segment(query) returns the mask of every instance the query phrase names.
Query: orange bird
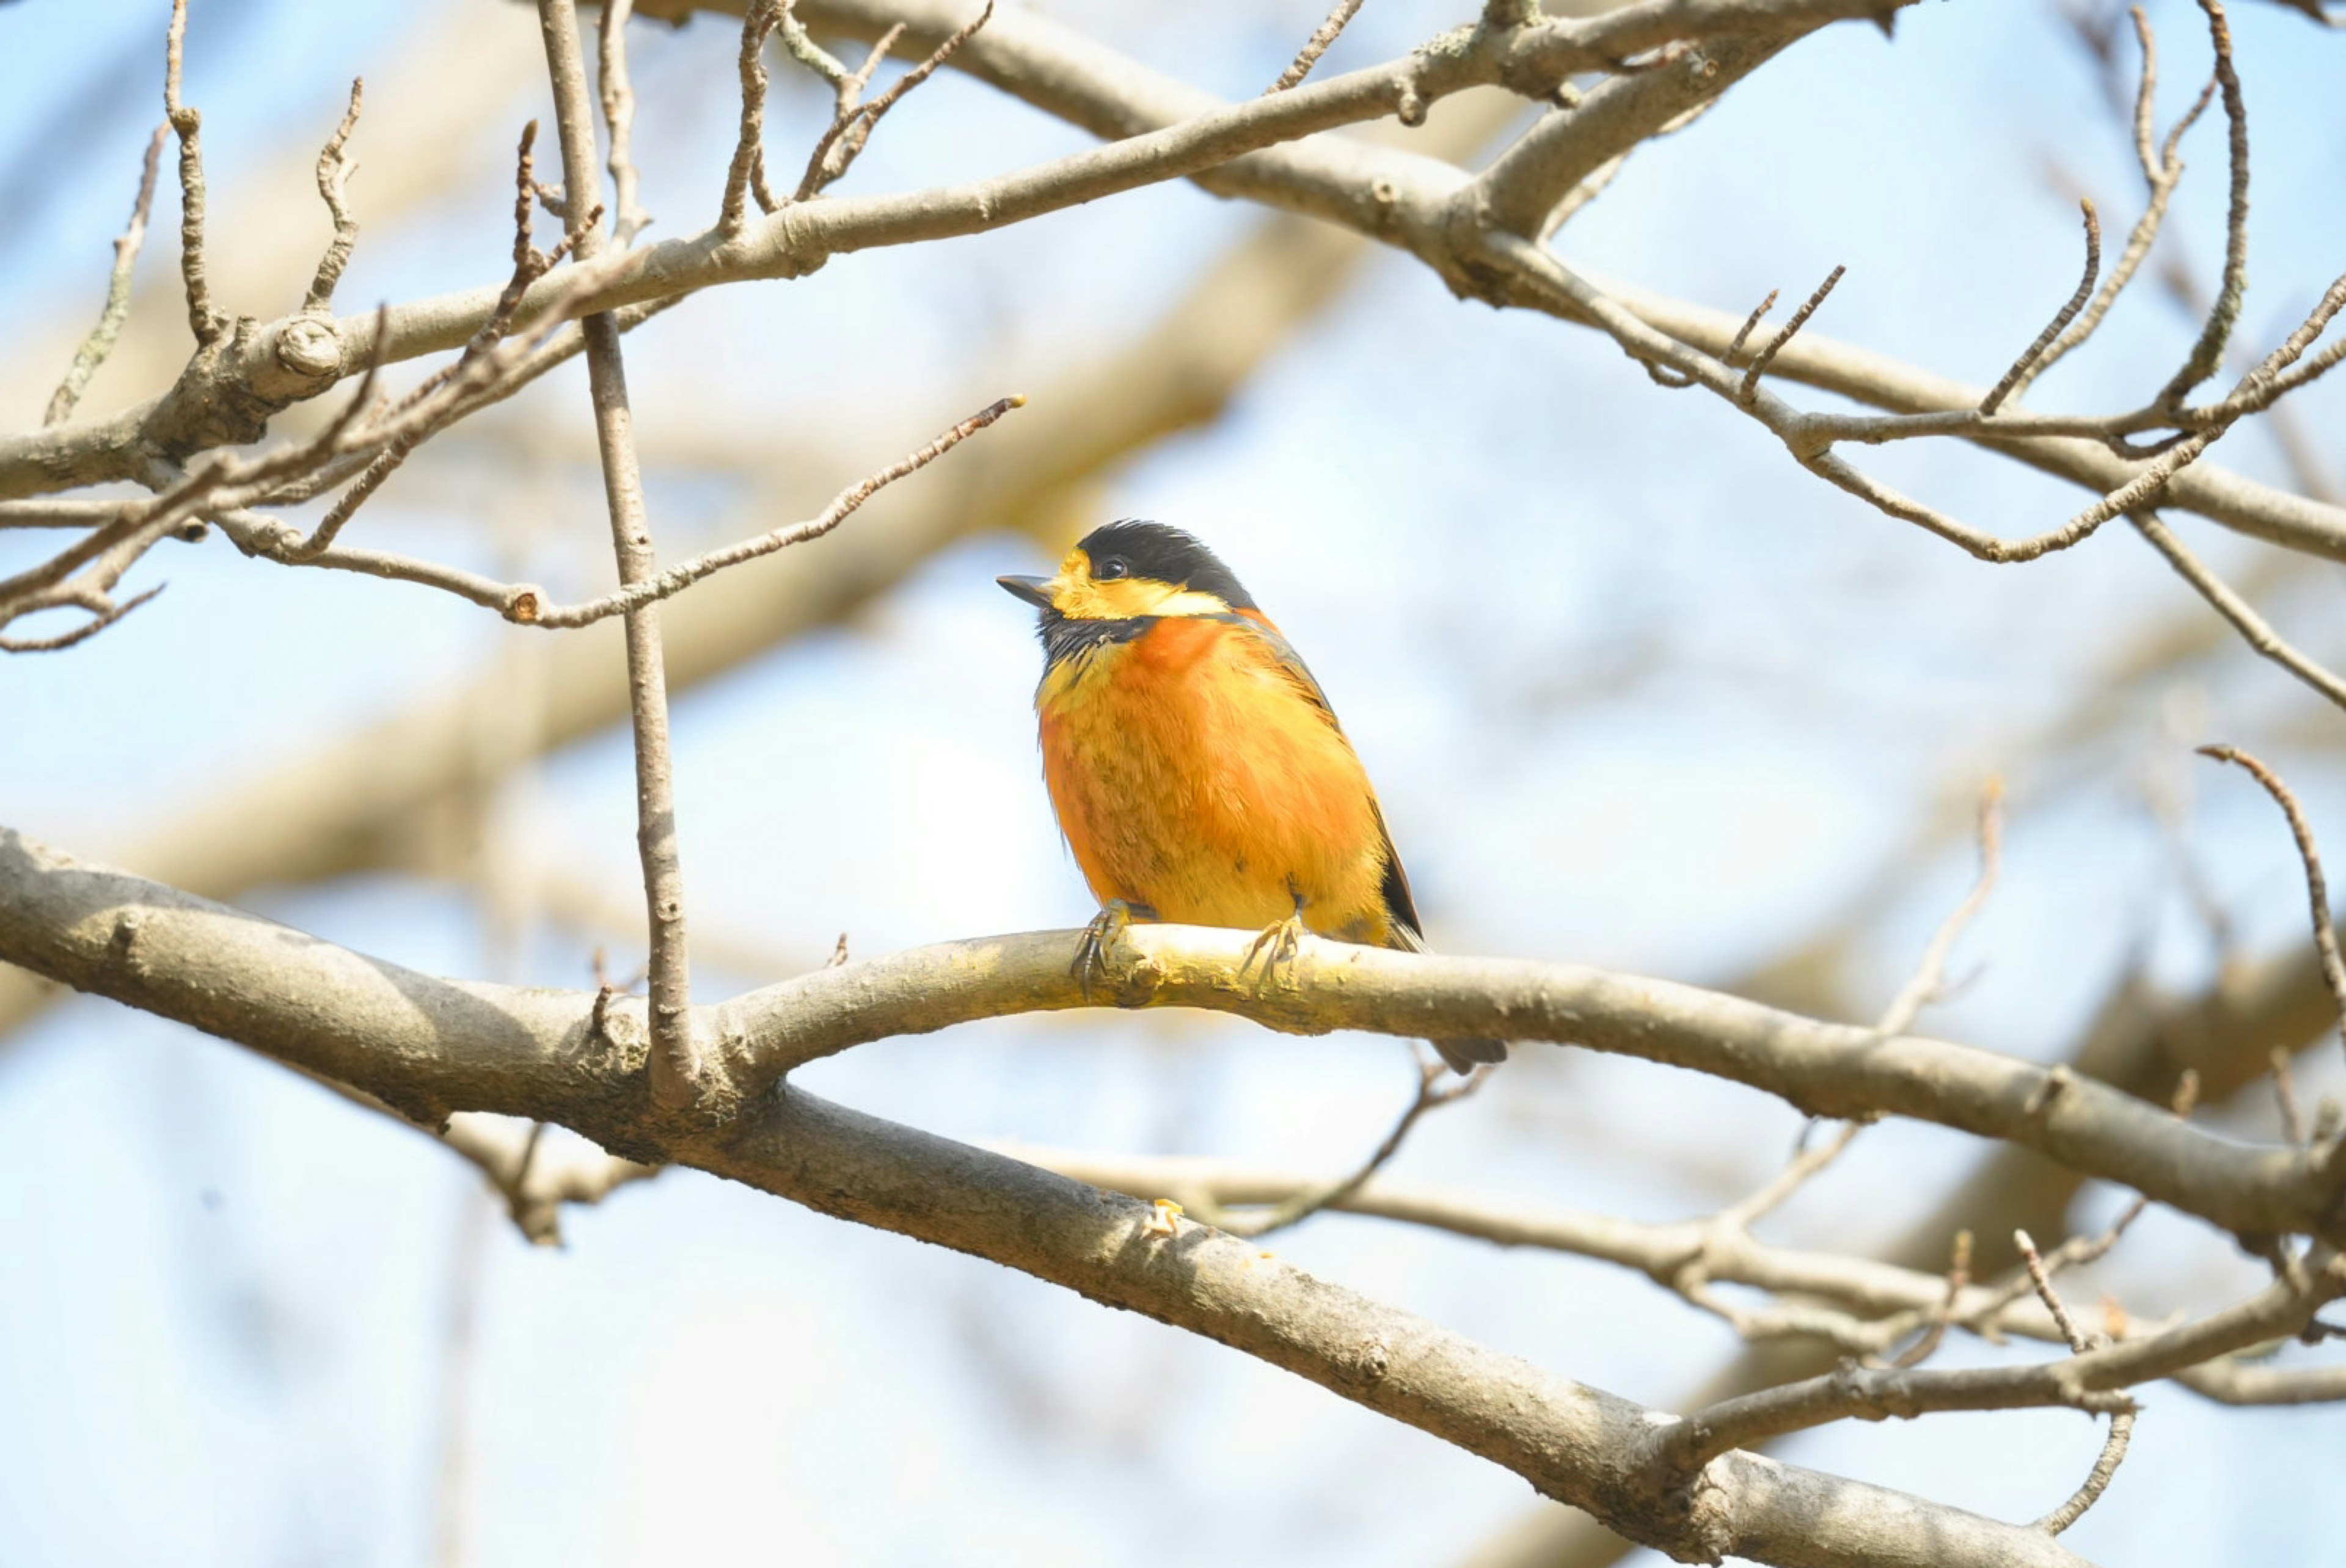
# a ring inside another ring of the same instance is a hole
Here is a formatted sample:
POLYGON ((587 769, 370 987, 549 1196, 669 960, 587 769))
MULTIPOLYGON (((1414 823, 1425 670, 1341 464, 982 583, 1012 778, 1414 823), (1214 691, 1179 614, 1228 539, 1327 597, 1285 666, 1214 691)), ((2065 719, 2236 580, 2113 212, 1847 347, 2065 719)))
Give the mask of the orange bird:
MULTIPOLYGON (((1190 534, 1155 523, 1123 520, 1096 529, 1065 556, 1055 577, 1000 576, 1001 586, 1037 607, 1046 668, 1035 696, 1045 775, 1060 827, 1101 909, 1076 962, 1086 980, 1103 942, 1130 919, 1261 930, 1275 959, 1290 951, 1300 927, 1343 942, 1423 952, 1422 928, 1409 885, 1366 773, 1306 664, 1226 565, 1190 534)), ((1455 1072, 1505 1059, 1504 1044, 1483 1039, 1433 1042, 1455 1072)))

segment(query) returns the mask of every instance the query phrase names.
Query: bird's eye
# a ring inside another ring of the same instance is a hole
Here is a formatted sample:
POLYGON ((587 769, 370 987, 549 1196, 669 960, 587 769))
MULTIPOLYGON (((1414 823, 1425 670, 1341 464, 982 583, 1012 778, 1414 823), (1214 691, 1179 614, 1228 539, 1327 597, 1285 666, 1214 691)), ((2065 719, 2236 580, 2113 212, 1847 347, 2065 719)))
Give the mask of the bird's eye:
POLYGON ((1110 556, 1104 559, 1095 567, 1094 577, 1099 580, 1112 580, 1126 577, 1128 571, 1127 563, 1121 558, 1110 556))

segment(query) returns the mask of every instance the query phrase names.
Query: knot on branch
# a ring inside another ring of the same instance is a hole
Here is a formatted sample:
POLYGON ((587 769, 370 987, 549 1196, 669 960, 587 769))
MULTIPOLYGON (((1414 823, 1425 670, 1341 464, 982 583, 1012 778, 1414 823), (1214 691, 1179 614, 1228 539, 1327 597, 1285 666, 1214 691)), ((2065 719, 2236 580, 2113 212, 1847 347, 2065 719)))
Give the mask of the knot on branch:
MULTIPOLYGON (((331 382, 342 375, 345 364, 344 345, 341 331, 331 318, 323 316, 302 316, 291 320, 278 334, 272 355, 275 364, 289 375, 305 382, 331 382)), ((323 391, 322 385, 311 391, 323 391)))
POLYGON ((265 437, 270 419, 289 407, 327 389, 340 374, 339 332, 329 323, 312 321, 300 324, 318 329, 294 341, 291 329, 280 333, 272 352, 264 359, 259 351, 260 323, 252 317, 236 317, 231 330, 198 347, 169 392, 157 402, 141 427, 141 435, 153 453, 173 464, 183 464, 200 453, 256 443, 265 437), (321 372, 302 368, 325 354, 328 338, 335 344, 332 368, 321 372), (270 364, 286 372, 282 376, 256 375, 249 369, 257 363, 270 364))

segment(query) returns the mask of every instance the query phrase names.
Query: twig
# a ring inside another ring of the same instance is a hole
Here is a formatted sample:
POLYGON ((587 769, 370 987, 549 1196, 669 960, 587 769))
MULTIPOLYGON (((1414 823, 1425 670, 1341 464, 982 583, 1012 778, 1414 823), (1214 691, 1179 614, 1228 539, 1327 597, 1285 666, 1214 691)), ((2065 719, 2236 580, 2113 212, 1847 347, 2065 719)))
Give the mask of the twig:
MULTIPOLYGON (((2291 382, 2284 372, 2346 305, 2346 275, 2331 286, 2297 330, 2242 379, 2223 402, 2167 415, 2145 415, 2184 424, 2189 432, 2172 438, 2127 480, 2064 524, 2036 535, 2009 542, 1983 533, 1873 481, 1825 449, 1802 457, 1803 465, 1893 516, 1915 523, 1985 560, 2002 564, 2028 561, 2076 545, 2109 520, 2152 505, 2172 480, 2245 415, 2268 403, 2291 382)), ((1882 439, 1953 431, 1979 419, 1975 410, 1949 416, 1929 415, 1851 420, 1844 416, 1793 416, 1807 440, 1882 439)), ((1780 405, 1750 404, 1772 428, 1779 428, 1780 405)), ((2031 429, 2039 434, 2064 422, 2030 421, 2031 429)), ((2115 426, 2102 422, 2105 435, 2115 426)))
POLYGON ((1348 1201, 1393 1158, 1418 1121, 1428 1112, 1466 1098, 1479 1089, 1489 1075, 1487 1067, 1478 1067, 1463 1077, 1454 1079, 1443 1064, 1421 1053, 1417 1062, 1419 1082, 1412 1102, 1380 1145, 1356 1170, 1335 1182, 1294 1195, 1259 1216, 1213 1215, 1211 1222, 1226 1231, 1246 1237, 1261 1237, 1294 1226, 1326 1208, 1348 1201))
POLYGON ((1266 95, 1287 90, 1300 84, 1361 8, 1365 0, 1338 0, 1336 4, 1308 40, 1290 64, 1267 91, 1266 95))
POLYGON ((1943 985, 1946 962, 1964 929, 1975 919, 1994 890, 1999 873, 2003 830, 2003 785, 2000 779, 1991 779, 1983 789, 1977 810, 1979 872, 1966 898, 1948 915, 1932 939, 1921 963, 1875 1026, 1885 1036, 1902 1034, 1910 1028, 1923 1007, 1937 998, 1943 985))
POLYGON ((1746 341, 1779 300, 1780 290, 1772 289, 1746 319, 1721 358, 1721 362, 1735 369, 1746 341))
POLYGON ((1577 213, 1605 191, 1626 166, 1627 153, 1622 153, 1601 164, 1567 192, 1545 217, 1537 237, 1542 243, 1548 241, 1577 213))
POLYGON ((125 573, 163 537, 182 534, 208 509, 244 504, 288 474, 310 471, 345 448, 354 425, 372 408, 373 374, 368 374, 351 402, 312 442, 249 459, 216 452, 196 474, 168 469, 155 501, 129 508, 43 563, 0 582, 0 627, 46 608, 77 607, 92 616, 92 623, 64 635, 43 638, 0 638, 0 652, 39 652, 71 647, 109 626, 154 596, 150 593, 118 606, 109 596, 125 573))
POLYGON ((1931 1318, 1928 1328, 1920 1339, 1891 1360, 1891 1365, 1900 1368, 1918 1366, 1933 1355, 1943 1341, 1957 1305, 1970 1281, 1973 1248, 1973 1233, 1968 1229, 1958 1230, 1953 1242, 1945 1298, 1931 1318))
MULTIPOLYGON (((522 376, 533 349, 564 322, 566 314, 559 303, 547 309, 536 334, 518 356, 493 358, 532 285, 551 271, 575 246, 577 232, 592 232, 602 213, 599 205, 586 214, 580 230, 566 236, 549 251, 538 251, 533 243, 534 143, 539 127, 534 119, 524 126, 516 153, 514 267, 494 311, 453 363, 427 378, 392 412, 403 421, 306 538, 276 553, 290 563, 308 563, 329 551, 352 516, 405 462, 418 445, 458 417, 509 392, 499 383, 522 376)), ((380 324, 374 336, 378 356, 388 336, 380 324)))
POLYGON ((2234 62, 2229 22, 2220 0, 2198 0, 2208 18, 2215 63, 2229 133, 2229 185, 2225 264, 2221 281, 2205 324, 2185 364, 2162 392, 2159 402, 2178 407, 2186 395, 2220 368, 2226 346, 2241 311, 2245 293, 2249 176, 2249 146, 2244 95, 2234 62))
MULTIPOLYGON (((2107 1227, 2095 1236, 2071 1236, 2041 1262, 2049 1278, 2068 1268, 2090 1264, 2107 1255, 2147 1210, 2148 1200, 2138 1195, 2107 1227)), ((2002 1315, 2033 1290, 2032 1278, 2025 1270, 2016 1269, 2000 1284, 1986 1288, 1976 1301, 1968 1301, 1956 1312, 1956 1325, 1992 1339, 1998 1338, 2002 1315)))
POLYGON ((633 9, 635 0, 604 0, 598 23, 599 96, 610 140, 607 166, 614 182, 616 212, 614 240, 618 249, 627 249, 653 219, 639 202, 639 175, 632 158, 632 130, 636 106, 628 70, 625 27, 633 9))
POLYGON ((199 346, 208 348, 225 333, 227 323, 211 305, 204 256, 206 191, 200 148, 200 112, 181 101, 182 49, 187 22, 187 0, 175 0, 167 36, 167 66, 165 93, 167 118, 180 142, 178 168, 182 197, 181 265, 190 328, 199 346))
POLYGON ((2036 1527, 2055 1537, 2071 1526, 2103 1495, 2127 1451, 2137 1412, 2120 1410, 2111 1414, 2110 1427, 2103 1447, 2087 1478, 2067 1502, 2038 1521, 2036 1527))
POLYGON ((2130 524, 2218 614, 2234 626, 2252 650, 2282 667, 2332 703, 2346 709, 2346 681, 2283 638, 2245 599, 2213 573, 2168 527, 2154 511, 2128 513, 2130 524))
POLYGON ((1698 1224, 1698 1243, 1687 1251, 1667 1276, 1656 1274, 1658 1280, 1695 1306, 1723 1319, 1747 1340, 1820 1333, 1850 1349, 1867 1337, 1856 1327, 1806 1307, 1778 1306, 1754 1312, 1719 1296, 1711 1287, 1724 1258, 1752 1243, 1749 1227, 1779 1207, 1839 1156, 1867 1124, 1863 1119, 1844 1121, 1831 1140, 1812 1147, 1802 1144, 1782 1171, 1754 1192, 1698 1224))
POLYGON ((2322 973, 2341 1019, 2342 1029, 2346 1029, 2346 962, 2341 962, 2326 889, 2326 881, 2311 828, 2294 793, 2268 766, 2252 755, 2230 746, 2215 745, 2198 748, 2199 754, 2240 767, 2250 773, 2281 809, 2296 843, 2304 870, 2314 939, 2322 973))
POLYGON ((573 606, 546 606, 539 590, 525 585, 514 591, 504 610, 508 620, 556 630, 585 626, 615 615, 637 613, 719 571, 821 537, 836 528, 881 489, 915 472, 1026 402, 1023 394, 996 401, 906 457, 842 491, 816 518, 775 529, 748 541, 713 550, 635 581, 610 595, 573 606))
POLYGON ((2218 83, 2212 74, 2192 107, 2171 128, 2162 148, 2154 148, 2157 56, 2155 36, 2140 5, 2129 11, 2140 51, 2141 65, 2135 95, 2132 125, 2135 151, 2147 185, 2147 201, 2106 281, 2080 317, 2018 379, 2007 396, 2019 396, 2045 372, 2091 337, 2118 297, 2129 284, 2155 242, 2184 169, 2179 156, 2180 140, 2210 103, 2218 83))
MULTIPOLYGON (((842 84, 839 110, 811 154, 800 183, 790 200, 802 203, 843 176, 863 148, 881 118, 957 53, 994 15, 995 0, 987 0, 978 15, 946 37, 928 57, 907 72, 878 97, 858 107, 851 104, 852 91, 860 91, 861 82, 852 76, 842 84)), ((868 80, 870 62, 861 77, 868 80)))
POLYGON ((2096 211, 2090 200, 2080 200, 2086 233, 2086 265, 2076 289, 2046 327, 2021 355, 1978 406, 1981 413, 1993 415, 2037 360, 2087 304, 2099 274, 2101 235, 2096 211))
POLYGON ((2078 1329, 2054 1288, 2043 1260, 2033 1240, 2024 1228, 2014 1232, 2014 1242, 2033 1287, 2046 1307, 2073 1351, 2083 1353, 2088 1347, 2087 1339, 2078 1329))
MULTIPOLYGON (((2036 1527, 2055 1537, 2075 1523, 2103 1494, 2127 1451, 2136 1414, 2131 1409, 2112 1411, 2110 1428, 2104 1445, 2086 1480, 2066 1502, 2038 1521, 2036 1527)), ((2084 1354, 2096 1343, 2076 1326, 2056 1291, 2032 1239, 2024 1228, 2014 1232, 2014 1240, 2035 1291, 2055 1320, 2074 1353, 2084 1354)))
MULTIPOLYGON (((2060 1329, 2033 1299, 2024 1274, 2011 1288, 1973 1282, 1968 1232, 1959 1233, 1946 1276, 1846 1256, 1772 1247, 1742 1235, 1719 1238, 1708 1219, 1650 1223, 1534 1205, 1478 1192, 1392 1182, 1382 1175, 1326 1206, 1347 1213, 1432 1228, 1505 1247, 1539 1248, 1595 1259, 1632 1270, 1728 1321, 1749 1339, 1814 1338, 1860 1358, 1882 1356, 1920 1331, 1925 1336, 1889 1363, 1911 1367, 1927 1359, 1948 1330, 1960 1330, 1999 1344, 2011 1337, 2060 1342, 2060 1329), (1789 1299, 1771 1308, 1746 1309, 1679 1289, 1684 1267, 1698 1252, 1707 1256, 1708 1280, 1750 1287, 1789 1299)), ((1321 1176, 1200 1157, 1101 1155, 1004 1144, 1001 1151, 1087 1183, 1142 1197, 1171 1193, 1196 1217, 1221 1225, 1219 1214, 1289 1202, 1325 1190, 1321 1176)), ((2107 1250, 2106 1233, 2052 1255, 2055 1272, 2107 1250)), ((2342 1388, 2272 1390, 2308 1400, 2346 1398, 2342 1388)), ((2209 1397, 2235 1399, 2242 1390, 2223 1389, 2209 1397)))
POLYGON ((1757 356, 1747 371, 1740 386, 1739 397, 1747 404, 1754 398, 1761 377, 1779 352, 1799 331, 1834 288, 1845 272, 1845 266, 1836 265, 1827 278, 1757 356))
POLYGON ((54 598, 46 607, 76 607, 87 611, 91 618, 66 632, 45 637, 16 637, 0 635, 0 651, 14 653, 50 652, 66 650, 107 629, 132 611, 156 597, 168 584, 162 584, 118 603, 101 592, 76 591, 54 598))
POLYGON ((820 46, 795 16, 790 0, 781 0, 779 8, 779 31, 785 49, 799 62, 835 88, 852 76, 844 65, 820 46))
POLYGON ((362 108, 363 78, 354 77, 345 115, 321 151, 317 165, 317 185, 333 223, 334 234, 319 265, 301 308, 304 312, 321 312, 329 310, 335 290, 351 257, 359 228, 347 205, 345 186, 355 166, 346 156, 346 147, 362 108))
POLYGON ((113 242, 114 257, 106 300, 97 324, 76 351, 72 363, 47 406, 43 424, 54 426, 69 417, 96 372, 112 352, 130 309, 132 272, 145 236, 156 187, 161 147, 170 132, 169 121, 158 126, 149 138, 132 212, 124 232, 113 242))
MULTIPOLYGON (((2032 1365, 1943 1370, 1845 1366, 1836 1372, 1718 1401, 1693 1415, 1668 1435, 1655 1461, 1664 1474, 1684 1481, 1721 1452, 1843 1419, 1912 1418, 1933 1410, 2063 1406, 2111 1415, 2137 1408, 2123 1390, 2155 1378, 2176 1376, 2235 1351, 2304 1328, 2320 1306, 2346 1291, 2346 1271, 2336 1254, 2324 1247, 2295 1280, 2280 1280, 2230 1307, 2145 1337, 2077 1349, 2066 1360, 2032 1365)), ((2031 1289, 2035 1273, 2022 1276, 2019 1291, 2031 1289)), ((2039 1263, 2045 1278, 2050 1278, 2050 1264, 2039 1263)))
POLYGON ((763 163, 763 117, 769 80, 762 58, 765 41, 778 25, 790 22, 790 0, 750 0, 744 11, 738 61, 740 103, 737 140, 720 207, 719 228, 727 233, 738 232, 745 222, 747 203, 753 187, 760 209, 770 214, 778 205, 765 183, 763 163))
POLYGON ((2270 1054, 2276 1100, 2285 1138, 2292 1145, 2302 1146, 2308 1142, 2308 1131, 2295 1087, 2290 1049, 2276 1045, 2270 1054))
POLYGON ((861 105, 862 93, 867 90, 879 67, 908 29, 906 23, 895 23, 881 34, 867 51, 862 65, 833 84, 836 111, 843 113, 861 105))
MULTIPOLYGON (((684 890, 678 853, 665 672, 658 606, 650 604, 625 613, 625 633, 637 778, 638 840, 645 889, 649 947, 650 1078, 654 1097, 668 1110, 720 1109, 709 1102, 720 1086, 706 1083, 691 1023, 684 890)), ((622 591, 653 576, 656 567, 635 447, 618 326, 608 312, 587 316, 581 322, 617 571, 622 591)), ((539 0, 538 6, 568 190, 584 193, 596 178, 595 135, 572 0, 539 0)), ((604 238, 597 225, 573 212, 569 236, 582 263, 595 259, 604 238)))

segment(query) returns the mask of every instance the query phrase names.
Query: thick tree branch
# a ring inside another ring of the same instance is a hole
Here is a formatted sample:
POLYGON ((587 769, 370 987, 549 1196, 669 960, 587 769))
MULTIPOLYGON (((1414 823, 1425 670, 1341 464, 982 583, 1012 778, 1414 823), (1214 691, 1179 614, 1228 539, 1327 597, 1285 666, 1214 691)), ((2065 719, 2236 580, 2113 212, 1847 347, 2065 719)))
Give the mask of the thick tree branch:
MULTIPOLYGON (((73 863, 11 833, 0 839, 0 954, 356 1086, 428 1124, 464 1103, 568 1125, 630 1157, 692 1164, 836 1215, 984 1257, 1237 1348, 1515 1471, 1545 1493, 1595 1512, 1615 1530, 1683 1557, 1714 1560, 1729 1553, 1785 1565, 2076 1564, 2081 1561, 2044 1535, 1862 1484, 1736 1453, 1711 1461, 1689 1487, 1661 1479, 1681 1422, 1475 1345, 1425 1320, 1378 1305, 1207 1227, 1181 1225, 1170 1237, 1151 1232, 1155 1211, 1005 1158, 870 1118, 786 1087, 728 1126, 681 1130, 650 1101, 644 1011, 631 1003, 608 1007, 600 1036, 586 1033, 587 996, 443 982, 356 954, 241 912, 73 863)), ((1056 933, 1060 983, 1069 933, 1056 933)), ((1232 967, 1246 933, 1228 932, 1232 967)))
MULTIPOLYGON (((2062 1067, 2050 1070, 1971 1046, 1815 1021, 1685 985, 1563 964, 1397 953, 1309 938, 1273 984, 1259 987, 1247 967, 1250 932, 1136 924, 1114 946, 1090 993, 1122 1007, 1183 1005, 1238 1013, 1287 1033, 1359 1029, 1409 1038, 1484 1037, 1564 1043, 1704 1072, 1777 1095, 1812 1115, 1895 1114, 2025 1145, 2247 1237, 2346 1235, 2338 1176, 2324 1155, 2226 1142, 2062 1067)), ((237 1038, 378 1094, 406 1111, 474 1108, 537 1115, 514 1099, 546 1063, 586 1052, 593 996, 410 978, 439 999, 434 1010, 360 1021, 390 1033, 338 1054, 294 1037, 264 1044, 240 1032, 231 995, 146 989, 141 975, 187 967, 186 945, 218 952, 212 962, 258 964, 300 938, 251 916, 120 873, 87 870, 12 832, 0 847, 0 955, 39 973, 237 1038), (168 931, 173 962, 126 966, 112 954, 118 941, 160 952, 168 931), (452 1086, 474 1098, 435 1100, 452 1086)), ((1079 932, 1045 932, 942 944, 827 969, 695 1010, 695 1026, 750 1101, 798 1065, 862 1044, 988 1017, 1088 1005, 1069 963, 1079 932)), ((353 995, 353 1004, 385 996, 380 974, 353 995)))

